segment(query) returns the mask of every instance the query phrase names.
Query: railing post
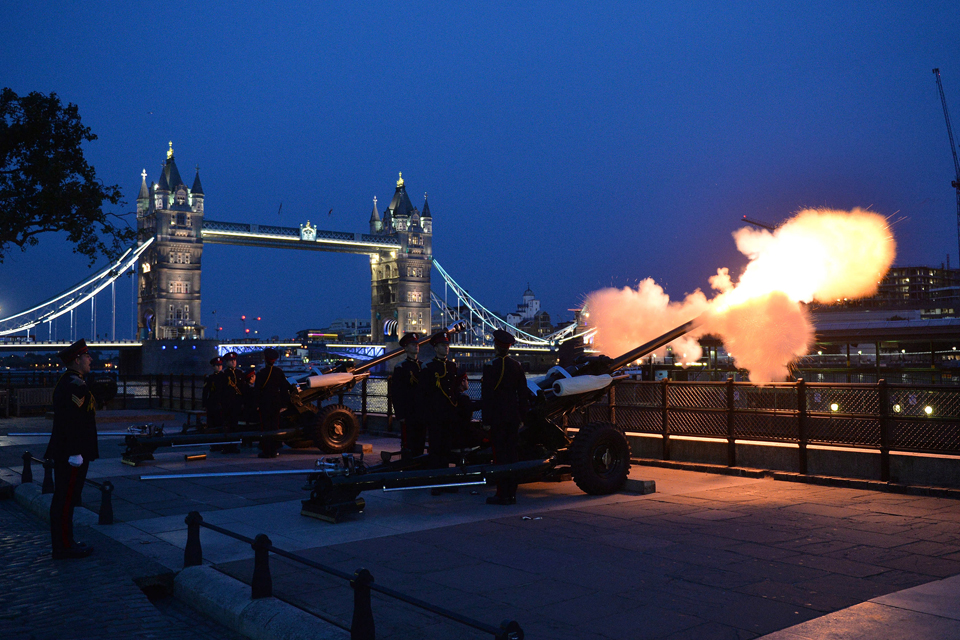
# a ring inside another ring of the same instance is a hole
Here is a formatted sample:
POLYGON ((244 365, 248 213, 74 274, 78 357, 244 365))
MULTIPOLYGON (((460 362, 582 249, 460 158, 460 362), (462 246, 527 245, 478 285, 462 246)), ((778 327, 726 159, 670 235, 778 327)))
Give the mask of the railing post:
POLYGON ((251 584, 251 598, 256 599, 268 597, 272 597, 272 580, 269 567, 269 548, 271 544, 269 537, 265 534, 258 534, 251 545, 255 552, 254 569, 251 584))
POLYGON ((101 503, 99 513, 98 524, 103 525, 112 525, 114 522, 114 517, 112 501, 112 494, 115 488, 110 481, 106 479, 101 486, 101 503))
POLYGON ((610 386, 608 393, 608 412, 609 422, 616 425, 616 382, 610 386))
POLYGON ((375 640, 375 626, 372 612, 370 584, 375 580, 367 569, 362 568, 357 570, 350 584, 354 591, 354 608, 351 626, 351 640, 375 640))
POLYGON ((734 383, 732 377, 728 377, 726 383, 726 405, 727 432, 728 466, 732 467, 736 466, 735 416, 734 413, 735 406, 734 395, 734 383))
POLYGON ((31 465, 32 461, 32 454, 28 451, 23 453, 22 457, 23 463, 23 468, 21 474, 21 484, 32 483, 33 479, 32 469, 31 465))
POLYGON ((202 551, 199 534, 200 524, 203 520, 202 516, 196 511, 192 511, 186 516, 185 521, 188 527, 188 534, 184 554, 184 568, 202 565, 202 551))
POLYGON ((179 376, 180 387, 179 398, 179 405, 178 410, 183 411, 185 410, 184 391, 184 374, 181 373, 179 376))
POLYGON ((123 391, 123 396, 122 407, 125 411, 127 409, 128 395, 128 378, 126 374, 122 377, 123 391))
POLYGON ((172 410, 174 409, 174 374, 168 374, 168 388, 169 386, 168 395, 168 408, 172 410))
POLYGON ((45 459, 43 463, 44 475, 41 492, 43 494, 50 494, 54 493, 54 479, 53 475, 54 463, 53 459, 45 459))
POLYGON ((387 431, 392 433, 393 417, 392 394, 392 375, 387 377, 387 431))
POLYGON ((890 482, 890 453, 891 431, 892 422, 890 417, 889 392, 885 378, 878 380, 878 386, 880 421, 880 480, 884 482, 890 482))
POLYGON ((803 378, 798 378, 796 385, 798 414, 798 435, 799 457, 799 472, 802 474, 807 474, 807 454, 808 422, 806 396, 806 385, 803 378))
POLYGON ((364 377, 361 383, 361 428, 366 432, 368 419, 367 416, 368 382, 368 378, 364 377))
POLYGON ((196 374, 191 374, 190 378, 191 384, 191 404, 190 406, 191 410, 196 410, 196 374))
POLYGON ((518 622, 505 620, 501 623, 499 632, 495 635, 495 640, 523 640, 524 634, 518 622))
POLYGON ((669 428, 668 405, 668 378, 664 378, 661 382, 661 407, 662 447, 662 460, 670 460, 670 437, 669 428))

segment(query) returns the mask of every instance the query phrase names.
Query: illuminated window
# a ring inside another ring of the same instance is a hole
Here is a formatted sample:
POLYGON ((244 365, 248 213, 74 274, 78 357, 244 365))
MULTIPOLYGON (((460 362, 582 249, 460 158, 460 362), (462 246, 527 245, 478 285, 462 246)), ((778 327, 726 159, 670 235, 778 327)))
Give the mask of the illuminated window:
POLYGON ((423 299, 422 292, 418 291, 407 291, 407 302, 422 302, 423 299))
POLYGON ((190 315, 190 309, 189 305, 185 305, 184 307, 183 314, 184 319, 188 319, 190 315))

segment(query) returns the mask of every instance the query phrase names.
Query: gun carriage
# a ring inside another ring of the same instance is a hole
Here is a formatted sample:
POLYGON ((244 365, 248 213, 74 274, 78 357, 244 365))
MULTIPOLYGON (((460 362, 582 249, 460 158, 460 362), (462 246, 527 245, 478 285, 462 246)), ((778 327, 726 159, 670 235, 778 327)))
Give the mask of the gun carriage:
MULTIPOLYGON (((296 380, 288 405, 281 412, 281 429, 277 431, 249 430, 229 433, 216 429, 205 429, 189 432, 186 426, 177 434, 165 434, 162 425, 140 425, 131 427, 123 443, 122 463, 134 466, 142 462, 154 459, 153 453, 159 448, 222 444, 226 441, 246 444, 267 439, 278 440, 294 448, 304 448, 315 446, 325 453, 340 454, 354 450, 361 424, 353 410, 342 404, 329 404, 322 407, 323 402, 348 392, 370 375, 373 368, 405 353, 401 347, 353 368, 341 366, 319 375, 302 377, 296 380)), ((436 334, 451 334, 464 330, 465 324, 458 321, 436 334)), ((418 341, 421 345, 430 341, 433 336, 428 336, 418 341)))
POLYGON ((405 460, 393 460, 394 454, 383 452, 379 464, 368 466, 363 459, 349 454, 318 460, 317 471, 309 476, 305 489, 310 491, 309 499, 302 501, 302 514, 336 523, 345 515, 360 511, 366 506, 360 492, 376 489, 385 491, 484 485, 507 479, 520 483, 572 479, 583 492, 593 495, 606 495, 623 489, 629 472, 631 459, 629 442, 621 429, 611 423, 599 422, 585 424, 571 439, 559 425, 562 417, 601 398, 617 378, 618 370, 689 332, 699 324, 696 318, 616 358, 601 356, 586 357, 567 368, 554 367, 542 378, 527 382, 534 399, 518 435, 520 462, 494 465, 489 439, 479 435, 472 447, 455 452, 444 468, 430 468, 428 455, 405 460))

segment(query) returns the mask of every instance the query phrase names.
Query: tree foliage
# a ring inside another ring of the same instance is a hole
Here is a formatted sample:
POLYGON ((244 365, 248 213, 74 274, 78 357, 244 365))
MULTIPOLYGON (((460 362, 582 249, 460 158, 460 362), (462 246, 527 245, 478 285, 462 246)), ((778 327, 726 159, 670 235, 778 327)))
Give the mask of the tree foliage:
POLYGON ((74 252, 86 256, 92 266, 98 255, 116 258, 137 235, 120 215, 103 210, 104 205, 124 205, 118 185, 107 186, 97 179, 94 170, 85 159, 80 145, 98 139, 87 126, 82 125, 77 106, 69 103, 64 107, 57 95, 32 92, 22 97, 5 87, 0 94, 0 264, 13 244, 23 250, 38 243, 37 235, 64 230, 74 245, 74 252))

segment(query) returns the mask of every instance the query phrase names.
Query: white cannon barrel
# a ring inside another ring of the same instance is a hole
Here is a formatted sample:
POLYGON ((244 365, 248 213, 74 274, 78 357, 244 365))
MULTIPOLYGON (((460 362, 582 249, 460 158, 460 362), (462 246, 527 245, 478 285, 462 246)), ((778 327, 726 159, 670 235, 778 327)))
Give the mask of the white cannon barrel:
POLYGON ((567 378, 563 378, 554 382, 553 389, 555 396, 561 396, 576 395, 603 389, 610 385, 613 381, 612 375, 607 374, 601 375, 585 375, 567 378))
POLYGON ((320 375, 310 376, 305 381, 298 383, 309 388, 320 388, 332 386, 348 384, 354 380, 354 373, 335 373, 320 375))

